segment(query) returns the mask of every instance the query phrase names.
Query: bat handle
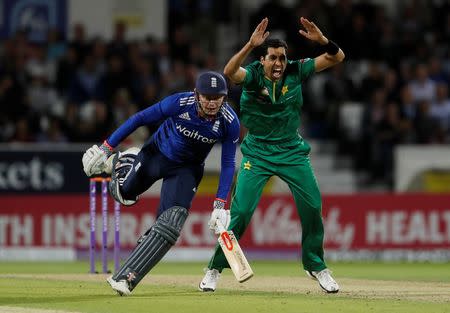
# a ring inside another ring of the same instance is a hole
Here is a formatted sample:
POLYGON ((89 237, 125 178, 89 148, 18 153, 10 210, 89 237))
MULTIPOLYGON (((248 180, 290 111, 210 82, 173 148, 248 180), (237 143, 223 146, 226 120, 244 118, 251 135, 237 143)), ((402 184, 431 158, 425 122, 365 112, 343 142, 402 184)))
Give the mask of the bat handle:
POLYGON ((220 221, 220 220, 217 219, 216 222, 215 226, 216 232, 220 234, 221 233, 225 232, 226 230, 220 221))

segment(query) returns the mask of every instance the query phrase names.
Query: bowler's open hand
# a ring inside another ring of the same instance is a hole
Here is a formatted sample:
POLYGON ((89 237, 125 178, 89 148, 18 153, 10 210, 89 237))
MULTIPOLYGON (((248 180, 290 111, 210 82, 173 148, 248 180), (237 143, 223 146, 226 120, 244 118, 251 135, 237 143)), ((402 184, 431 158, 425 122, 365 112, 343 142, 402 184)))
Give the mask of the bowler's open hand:
POLYGON ((268 18, 264 18, 257 26, 254 31, 250 38, 249 42, 252 47, 256 47, 261 45, 269 35, 271 33, 267 31, 266 31, 268 24, 268 18))
POLYGON ((315 24, 315 23, 303 17, 300 18, 300 23, 302 24, 306 31, 305 31, 301 29, 300 28, 299 33, 310 40, 317 42, 323 45, 328 43, 328 39, 323 35, 321 31, 315 24))

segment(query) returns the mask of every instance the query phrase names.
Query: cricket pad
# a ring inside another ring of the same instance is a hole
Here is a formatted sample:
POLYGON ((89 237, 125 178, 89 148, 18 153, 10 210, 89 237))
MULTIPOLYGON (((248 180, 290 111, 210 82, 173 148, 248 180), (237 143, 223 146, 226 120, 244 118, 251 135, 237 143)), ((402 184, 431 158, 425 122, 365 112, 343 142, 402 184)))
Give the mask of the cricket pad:
POLYGON ((128 283, 130 290, 134 289, 135 287, 150 270, 157 264, 176 242, 180 234, 182 228, 188 215, 187 209, 179 206, 175 206, 166 210, 160 215, 155 223, 150 229, 147 236, 142 236, 138 242, 137 246, 132 252, 121 268, 112 278, 117 281, 125 279, 128 283))

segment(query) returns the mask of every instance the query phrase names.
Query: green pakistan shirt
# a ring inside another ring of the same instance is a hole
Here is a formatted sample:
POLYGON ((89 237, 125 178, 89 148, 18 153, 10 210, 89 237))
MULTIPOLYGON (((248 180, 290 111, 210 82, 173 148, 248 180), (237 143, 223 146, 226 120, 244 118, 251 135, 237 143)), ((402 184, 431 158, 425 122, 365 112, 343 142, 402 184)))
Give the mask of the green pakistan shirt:
POLYGON ((315 65, 313 58, 295 61, 288 60, 285 72, 282 79, 277 82, 273 82, 265 76, 262 64, 258 60, 246 66, 247 73, 243 83, 243 90, 240 102, 240 119, 242 123, 248 130, 251 135, 260 140, 271 142, 285 141, 298 137, 298 129, 300 125, 300 120, 301 108, 303 104, 302 91, 302 82, 314 73, 315 69, 315 65))

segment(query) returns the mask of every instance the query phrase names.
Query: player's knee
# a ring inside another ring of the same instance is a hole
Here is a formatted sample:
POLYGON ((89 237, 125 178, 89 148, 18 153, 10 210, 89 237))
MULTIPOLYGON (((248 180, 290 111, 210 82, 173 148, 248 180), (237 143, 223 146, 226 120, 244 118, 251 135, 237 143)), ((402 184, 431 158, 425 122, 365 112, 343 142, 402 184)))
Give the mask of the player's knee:
POLYGON ((179 206, 173 206, 162 213, 158 218, 155 224, 152 228, 152 230, 159 234, 166 240, 173 245, 177 240, 180 234, 182 228, 188 216, 188 212, 186 208, 179 206))
POLYGON ((231 218, 237 221, 246 221, 247 219, 248 214, 247 214, 243 211, 238 210, 234 210, 229 214, 231 214, 231 218))
POLYGON ((133 182, 137 173, 136 169, 134 167, 134 163, 140 151, 139 149, 134 147, 119 153, 112 161, 113 165, 113 172, 111 176, 112 180, 110 186, 111 193, 116 200, 125 205, 131 205, 137 202, 139 195, 136 191, 135 185, 133 182))
POLYGON ((321 215, 322 206, 322 202, 320 198, 319 199, 311 201, 309 201, 308 206, 310 211, 321 215))
POLYGON ((138 201, 138 197, 139 196, 131 197, 125 193, 125 195, 123 192, 120 183, 119 179, 116 175, 116 177, 112 177, 112 179, 109 185, 109 191, 112 197, 118 202, 126 206, 129 206, 134 204, 138 201))

